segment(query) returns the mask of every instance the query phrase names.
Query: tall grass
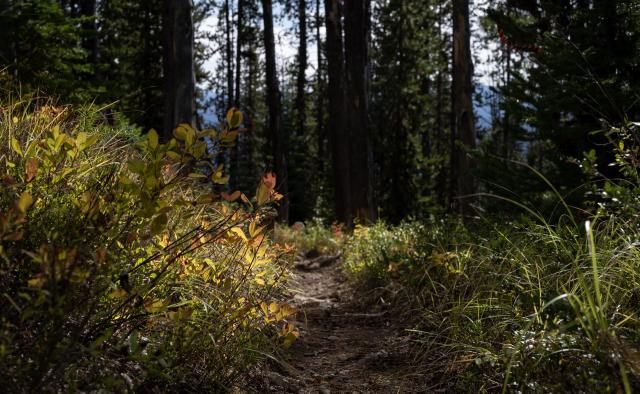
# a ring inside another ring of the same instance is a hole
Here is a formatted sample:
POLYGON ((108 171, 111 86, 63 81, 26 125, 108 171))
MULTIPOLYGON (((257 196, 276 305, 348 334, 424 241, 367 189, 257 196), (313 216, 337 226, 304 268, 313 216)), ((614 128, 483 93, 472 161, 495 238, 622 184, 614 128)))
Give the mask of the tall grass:
POLYGON ((639 388, 640 327, 637 317, 639 310, 640 261, 637 249, 638 230, 619 217, 593 218, 581 230, 572 223, 552 225, 531 223, 500 225, 488 221, 469 226, 453 220, 428 223, 406 223, 394 228, 381 224, 357 230, 347 242, 345 268, 357 280, 365 284, 404 290, 396 293, 396 303, 421 315, 409 328, 416 338, 415 355, 426 371, 440 377, 442 387, 456 391, 551 392, 631 392, 639 388))

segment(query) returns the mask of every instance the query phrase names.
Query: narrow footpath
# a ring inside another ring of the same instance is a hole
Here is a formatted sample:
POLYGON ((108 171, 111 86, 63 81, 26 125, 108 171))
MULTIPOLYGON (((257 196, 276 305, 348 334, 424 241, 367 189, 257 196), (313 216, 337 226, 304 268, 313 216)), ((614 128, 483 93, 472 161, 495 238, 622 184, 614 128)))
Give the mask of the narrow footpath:
POLYGON ((260 392, 281 393, 419 393, 429 392, 429 378, 423 373, 418 373, 412 366, 411 343, 401 321, 379 305, 368 306, 356 299, 355 292, 339 271, 340 260, 324 266, 313 265, 309 266, 299 265, 293 285, 294 293, 292 304, 298 309, 297 322, 301 336, 291 347, 288 363, 291 368, 275 371, 265 372, 260 392))

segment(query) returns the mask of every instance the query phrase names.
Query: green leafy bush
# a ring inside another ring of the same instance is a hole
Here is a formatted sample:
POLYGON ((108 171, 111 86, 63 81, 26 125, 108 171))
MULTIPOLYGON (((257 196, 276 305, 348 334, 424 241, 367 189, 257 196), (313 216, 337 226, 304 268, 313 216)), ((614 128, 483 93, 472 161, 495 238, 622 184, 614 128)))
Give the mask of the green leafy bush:
POLYGON ((0 271, 0 380, 10 392, 113 390, 221 390, 229 387, 261 354, 290 343, 298 334, 287 320, 294 310, 280 300, 287 276, 290 252, 271 242, 265 230, 273 201, 278 199, 273 175, 264 176, 253 201, 238 192, 227 194, 212 193, 211 182, 224 185, 229 177, 208 158, 207 143, 226 148, 234 144, 243 115, 232 109, 222 130, 195 131, 185 124, 178 127, 170 140, 163 143, 152 129, 144 139, 102 124, 97 110, 57 107, 38 101, 5 103, 0 111, 0 271))

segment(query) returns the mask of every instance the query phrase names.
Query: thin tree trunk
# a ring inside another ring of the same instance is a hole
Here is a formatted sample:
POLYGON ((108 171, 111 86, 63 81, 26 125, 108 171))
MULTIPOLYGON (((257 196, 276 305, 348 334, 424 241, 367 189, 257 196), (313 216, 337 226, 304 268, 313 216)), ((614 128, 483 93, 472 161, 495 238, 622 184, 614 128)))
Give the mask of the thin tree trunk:
POLYGON ((471 201, 470 197, 475 191, 474 179, 471 173, 472 169, 472 162, 466 150, 474 149, 476 145, 472 97, 473 89, 472 81, 473 69, 470 44, 469 0, 453 0, 453 52, 452 75, 453 82, 452 91, 452 105, 453 119, 452 130, 454 159, 452 163, 457 167, 457 186, 458 208, 462 214, 468 213, 471 201))
POLYGON ((240 108, 241 84, 241 74, 242 70, 241 66, 242 56, 243 35, 244 11, 244 0, 238 0, 237 19, 236 53, 236 62, 235 83, 234 106, 240 108))
POLYGON ((269 110, 269 134, 271 138, 271 144, 273 159, 273 168, 276 173, 278 185, 277 191, 285 197, 280 201, 279 212, 279 220, 288 223, 289 209, 288 185, 286 161, 284 149, 284 134, 282 126, 282 119, 281 100, 279 86, 276 69, 274 32, 273 26, 272 5, 272 0, 262 0, 264 31, 264 37, 266 68, 267 102, 269 110))
POLYGON ((164 0, 164 32, 165 36, 164 63, 165 86, 164 93, 165 106, 164 127, 164 139, 168 140, 176 126, 181 123, 186 123, 195 126, 195 79, 194 56, 194 35, 192 14, 193 4, 191 0, 164 0))
POLYGON ((93 69, 93 77, 95 81, 101 81, 101 76, 99 66, 99 62, 100 58, 99 49, 98 29, 96 17, 97 15, 96 0, 82 0, 80 4, 80 10, 81 14, 85 19, 82 24, 82 28, 84 31, 85 37, 83 40, 83 48, 88 52, 88 63, 92 65, 93 69))
POLYGON ((18 74, 18 64, 16 42, 14 35, 14 20, 15 13, 13 1, 7 0, 0 0, 0 15, 5 16, 0 19, 0 39, 2 43, 0 47, 0 62, 4 65, 8 66, 8 72, 13 78, 17 80, 18 74))
POLYGON ((225 0, 224 13, 225 11, 225 37, 227 76, 227 109, 233 106, 235 102, 234 95, 234 90, 233 63, 232 59, 233 55, 232 50, 232 39, 231 12, 231 6, 229 0, 225 0))
MULTIPOLYGON (((503 129, 503 146, 502 155, 504 159, 509 159, 511 148, 511 136, 510 130, 511 126, 510 121, 510 113, 509 108, 507 105, 504 110, 502 125, 503 129)), ((505 88, 510 86, 511 66, 511 49, 506 45, 506 58, 505 79, 504 84, 505 88)))
POLYGON ((316 0, 316 13, 315 17, 316 25, 317 64, 316 77, 316 100, 317 104, 316 115, 316 133, 318 140, 318 174, 324 174, 325 150, 324 119, 324 87, 322 53, 321 28, 322 23, 320 11, 320 0, 316 0))
MULTIPOLYGON (((237 6, 236 41, 235 66, 235 89, 233 106, 240 109, 241 93, 241 74, 242 70, 241 65, 241 55, 243 35, 242 27, 243 21, 243 12, 244 0, 238 0, 237 6)), ((236 143, 231 152, 231 180, 235 189, 239 184, 241 160, 243 160, 242 153, 243 149, 242 145, 246 143, 246 136, 241 134, 237 138, 236 143)))
POLYGON ((350 116, 348 117, 351 136, 351 179, 352 183, 351 194, 351 200, 353 212, 360 223, 369 223, 374 220, 373 193, 372 183, 373 173, 373 157, 371 143, 368 135, 369 129, 368 113, 369 109, 369 90, 370 68, 369 50, 370 42, 370 0, 350 0, 345 3, 345 52, 348 102, 347 106, 350 116))
POLYGON ((328 76, 328 87, 327 94, 329 105, 328 129, 329 133, 329 143, 331 147, 333 174, 334 174, 335 208, 336 219, 349 227, 353 225, 353 218, 351 206, 351 183, 349 153, 349 140, 346 127, 345 84, 344 76, 345 72, 344 63, 344 56, 342 40, 342 28, 340 4, 340 0, 325 0, 326 38, 326 52, 328 76))
POLYGON ((299 0, 298 8, 299 22, 299 37, 298 60, 298 67, 296 101, 297 121, 297 134, 301 136, 304 135, 306 120, 306 103, 305 90, 306 80, 307 58, 307 38, 306 15, 306 0, 299 0))
MULTIPOLYGON (((443 79, 443 70, 439 68, 436 80, 436 120, 435 124, 436 128, 436 140, 439 146, 441 147, 446 145, 444 134, 444 116, 443 112, 444 108, 443 79)), ((439 203, 443 206, 446 204, 446 189, 447 172, 443 168, 438 175, 437 182, 437 198, 439 203)))

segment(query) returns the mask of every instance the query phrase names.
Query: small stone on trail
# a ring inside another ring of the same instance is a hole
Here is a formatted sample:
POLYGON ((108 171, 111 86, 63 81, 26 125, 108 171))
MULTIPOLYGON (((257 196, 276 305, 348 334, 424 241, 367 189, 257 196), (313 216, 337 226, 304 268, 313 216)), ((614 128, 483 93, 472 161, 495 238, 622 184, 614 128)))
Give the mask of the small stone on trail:
POLYGON ((324 386, 323 386, 319 388, 319 393, 322 394, 331 394, 331 393, 330 389, 324 386))

